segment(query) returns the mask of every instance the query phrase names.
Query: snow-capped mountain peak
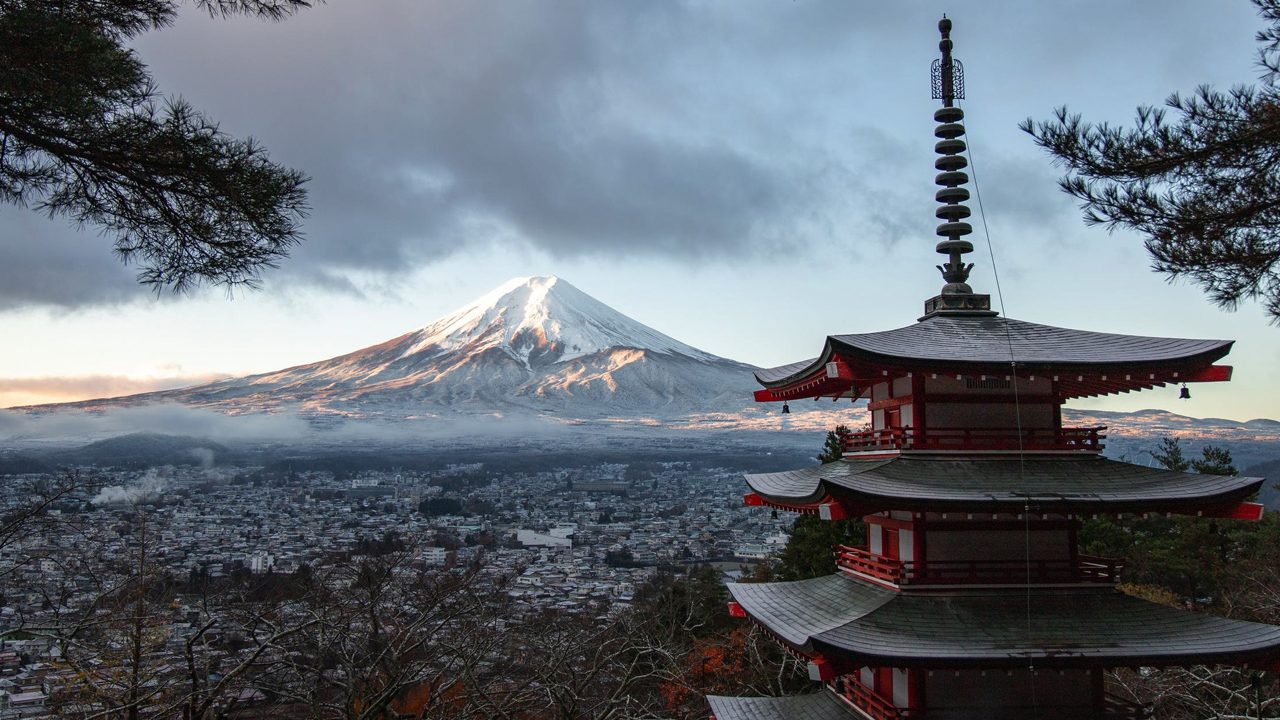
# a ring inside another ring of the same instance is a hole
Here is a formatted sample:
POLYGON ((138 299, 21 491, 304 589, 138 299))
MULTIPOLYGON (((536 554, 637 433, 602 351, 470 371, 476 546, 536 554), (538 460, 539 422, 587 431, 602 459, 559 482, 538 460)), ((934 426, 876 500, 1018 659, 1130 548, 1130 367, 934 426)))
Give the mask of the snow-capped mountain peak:
POLYGON ((514 278, 473 302, 416 332, 415 341, 406 348, 404 356, 421 354, 437 355, 466 349, 469 353, 497 347, 527 364, 565 362, 612 348, 632 348, 670 355, 677 354, 700 360, 719 359, 657 331, 618 312, 555 276, 514 278))
POLYGON ((322 361, 185 389, 83 403, 83 407, 174 401, 236 414, 296 410, 309 416, 376 417, 441 417, 448 414, 486 415, 519 413, 552 414, 558 418, 591 418, 633 415, 675 417, 742 407, 751 402, 751 367, 698 350, 630 318, 556 277, 516 278, 436 322, 375 345, 322 361))

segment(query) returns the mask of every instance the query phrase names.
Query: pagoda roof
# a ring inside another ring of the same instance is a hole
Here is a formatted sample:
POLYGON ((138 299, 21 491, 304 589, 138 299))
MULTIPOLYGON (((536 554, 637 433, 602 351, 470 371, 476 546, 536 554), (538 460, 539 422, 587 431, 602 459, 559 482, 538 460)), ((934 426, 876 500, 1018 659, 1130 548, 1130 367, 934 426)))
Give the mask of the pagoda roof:
POLYGON ((828 691, 781 697, 742 697, 706 696, 715 720, 849 720, 858 716, 845 704, 828 691))
POLYGON ((885 510, 928 511, 971 510, 1021 512, 1026 507, 1038 512, 1174 512, 1192 514, 1211 508, 1225 508, 1240 503, 1260 488, 1263 478, 1185 473, 1109 460, 1096 455, 1041 455, 971 456, 911 454, 875 459, 845 459, 804 469, 744 476, 751 489, 770 502, 791 505, 805 505, 835 498, 853 512, 867 513, 885 510))
POLYGON ((1015 361, 1020 372, 1051 373, 1100 373, 1137 370, 1150 371, 1205 368, 1229 352, 1234 341, 1150 337, 1077 330, 1037 324, 998 316, 939 315, 928 317, 910 326, 881 332, 829 336, 819 357, 755 372, 756 379, 766 388, 778 388, 814 378, 825 370, 825 365, 837 358, 850 365, 855 378, 882 369, 986 372, 1005 375, 1015 361))
POLYGON ((989 590, 911 594, 877 588, 840 574, 800 581, 779 583, 729 584, 729 591, 750 617, 794 648, 819 654, 846 667, 874 665, 945 667, 1015 667, 1033 659, 1037 666, 1066 667, 1119 665, 1238 664, 1268 660, 1280 655, 1280 627, 1223 618, 1152 603, 1109 589, 1040 589, 1009 591, 989 590))

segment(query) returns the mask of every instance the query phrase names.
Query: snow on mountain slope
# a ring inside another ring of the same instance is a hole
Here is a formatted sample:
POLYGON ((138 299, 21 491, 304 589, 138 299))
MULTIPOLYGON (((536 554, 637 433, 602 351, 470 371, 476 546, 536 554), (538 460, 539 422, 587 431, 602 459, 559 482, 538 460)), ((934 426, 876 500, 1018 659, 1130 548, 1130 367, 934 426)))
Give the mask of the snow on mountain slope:
POLYGON ((172 401, 235 413, 294 410, 310 414, 384 418, 442 415, 449 413, 500 414, 523 411, 577 418, 609 417, 637 414, 666 417, 740 409, 751 404, 752 367, 703 352, 625 316, 556 277, 517 278, 442 319, 389 341, 317 363, 184 389, 81 404, 97 406, 172 401))
POLYGON ((497 346, 520 360, 562 362, 619 346, 712 361, 720 359, 671 338, 616 311, 561 279, 552 276, 515 278, 452 314, 416 332, 416 341, 404 354, 409 355, 425 352, 443 353, 466 348, 472 352, 497 346))

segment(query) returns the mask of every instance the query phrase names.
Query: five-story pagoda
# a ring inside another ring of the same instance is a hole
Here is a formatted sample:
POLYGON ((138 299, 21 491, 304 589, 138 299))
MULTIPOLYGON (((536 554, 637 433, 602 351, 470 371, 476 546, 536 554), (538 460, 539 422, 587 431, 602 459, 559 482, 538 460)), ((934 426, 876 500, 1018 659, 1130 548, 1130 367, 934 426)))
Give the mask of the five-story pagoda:
POLYGON ((950 20, 940 21, 942 59, 934 62, 934 94, 943 104, 936 112, 939 253, 945 255, 942 292, 925 302, 924 315, 912 326, 883 332, 829 336, 818 358, 760 372, 756 400, 781 402, 820 397, 868 399, 872 427, 847 437, 843 460, 795 471, 748 476, 747 504, 820 515, 824 520, 863 516, 869 530, 865 547, 837 547, 837 574, 803 581, 730 585, 732 614, 747 618, 808 663, 811 678, 825 686, 819 693, 787 698, 708 698, 716 720, 892 718, 1138 718, 1147 711, 1107 695, 1103 680, 1107 668, 1219 664, 1275 669, 1280 658, 1280 627, 1236 621, 1147 602, 1116 591, 1117 567, 1113 561, 1079 554, 1077 536, 1082 518, 1098 515, 1178 514, 1256 520, 1262 508, 1246 501, 1261 486, 1262 479, 1180 473, 1103 459, 1103 427, 1063 427, 1061 409, 1067 400, 1177 384, 1229 380, 1231 367, 1214 364, 1229 352, 1232 342, 1143 337, 1064 329, 1004 318, 968 286, 969 217, 963 114, 953 101, 964 94, 959 63, 951 58, 950 20))

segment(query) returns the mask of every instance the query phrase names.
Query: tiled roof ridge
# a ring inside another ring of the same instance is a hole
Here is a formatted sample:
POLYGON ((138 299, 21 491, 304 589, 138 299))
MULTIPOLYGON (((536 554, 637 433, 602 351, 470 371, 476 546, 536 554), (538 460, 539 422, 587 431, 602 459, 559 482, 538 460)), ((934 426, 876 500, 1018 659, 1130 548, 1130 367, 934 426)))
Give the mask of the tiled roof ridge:
POLYGON ((1150 512, 1176 504, 1192 505, 1207 501, 1242 501, 1265 480, 1261 478, 1190 473, 1138 465, 1095 456, 1025 454, 1021 456, 901 455, 873 460, 851 460, 785 471, 744 475, 749 486, 760 495, 783 502, 815 502, 831 495, 886 503, 907 511, 928 502, 968 505, 1021 503, 1030 498, 1043 510, 1047 503, 1081 505, 1080 512, 1106 512, 1109 504, 1135 505, 1153 502, 1150 512))
POLYGON ((851 653, 860 662, 927 663, 933 665, 1015 662, 1032 656, 1055 664, 1086 665, 1119 661, 1152 664, 1202 655, 1205 661, 1238 662, 1273 654, 1280 646, 1280 628, 1164 606, 1107 588, 1099 590, 1040 588, 1015 592, 981 589, 936 593, 900 593, 877 589, 840 573, 802 581, 729 585, 731 594, 755 621, 793 646, 823 653, 851 653), (1033 615, 1017 622, 1005 622, 1005 615, 1021 617, 1029 606, 1033 615))
POLYGON ((1234 341, 1198 338, 1179 338, 1113 333, 1058 327, 1010 318, 1009 317, 931 316, 908 326, 883 331, 827 335, 821 355, 814 358, 756 371, 754 376, 763 386, 778 385, 813 373, 832 357, 836 350, 866 355, 870 360, 887 359, 909 363, 999 364, 1006 367, 1010 361, 1010 341, 1017 362, 1024 365, 1105 366, 1183 361, 1205 355, 1208 363, 1227 353, 1234 341))
POLYGON ((733 697, 714 695, 706 696, 716 720, 846 720, 858 717, 849 707, 839 700, 828 689, 817 692, 777 697, 733 697))

